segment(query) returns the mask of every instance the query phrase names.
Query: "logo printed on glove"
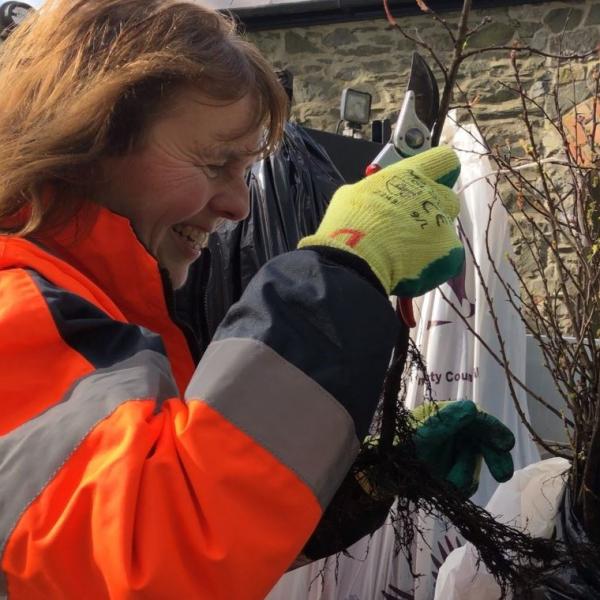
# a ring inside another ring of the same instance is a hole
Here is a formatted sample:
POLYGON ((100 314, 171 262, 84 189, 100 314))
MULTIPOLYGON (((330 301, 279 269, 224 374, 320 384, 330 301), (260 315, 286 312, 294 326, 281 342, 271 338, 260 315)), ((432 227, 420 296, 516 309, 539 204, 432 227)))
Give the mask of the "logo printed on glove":
POLYGON ((410 200, 422 193, 422 184, 416 175, 410 171, 406 171, 406 175, 402 176, 395 175, 386 182, 386 189, 389 195, 383 194, 381 195, 392 203, 396 205, 400 203, 400 199, 410 200))
POLYGON ((364 232, 354 229, 345 228, 339 229, 333 232, 328 236, 334 239, 339 236, 350 236, 343 242, 349 247, 353 248, 364 238, 365 234, 364 232))
MULTIPOLYGON (((416 198, 423 195, 423 184, 420 178, 413 171, 407 171, 405 175, 401 176, 396 175, 390 178, 386 183, 386 190, 379 190, 379 196, 394 205, 398 205, 401 198, 405 199, 416 198)), ((430 199, 421 202, 421 207, 427 216, 436 211, 435 220, 435 224, 439 227, 447 224, 451 224, 451 220, 440 210, 439 201, 428 189, 430 195, 430 199)), ((418 211, 412 211, 410 215, 420 226, 423 230, 430 222, 423 214, 418 211)))

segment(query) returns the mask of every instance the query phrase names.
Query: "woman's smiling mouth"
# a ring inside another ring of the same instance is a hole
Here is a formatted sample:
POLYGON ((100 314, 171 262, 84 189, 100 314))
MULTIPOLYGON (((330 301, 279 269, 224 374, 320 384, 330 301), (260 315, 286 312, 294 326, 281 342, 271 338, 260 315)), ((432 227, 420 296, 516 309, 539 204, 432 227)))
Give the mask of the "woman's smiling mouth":
POLYGON ((195 252, 198 253, 208 245, 209 233, 199 228, 188 225, 178 224, 171 227, 172 231, 176 233, 179 239, 186 243, 189 248, 195 252))

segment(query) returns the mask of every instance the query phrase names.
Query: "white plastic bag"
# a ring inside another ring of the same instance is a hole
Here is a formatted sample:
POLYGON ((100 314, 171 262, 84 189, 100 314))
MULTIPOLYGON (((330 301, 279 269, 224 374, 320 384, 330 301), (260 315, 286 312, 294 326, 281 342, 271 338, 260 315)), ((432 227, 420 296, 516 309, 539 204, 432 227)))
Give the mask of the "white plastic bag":
MULTIPOLYGON (((560 458, 551 458, 529 466, 516 472, 511 480, 498 486, 486 508, 500 522, 512 525, 524 530, 537 537, 550 538, 554 528, 554 521, 559 509, 566 482, 566 474, 571 464, 567 460, 560 458)), ((435 600, 495 600, 500 598, 500 588, 482 562, 477 568, 477 554, 472 544, 468 543, 450 553, 450 554, 439 570, 435 592, 435 600)))

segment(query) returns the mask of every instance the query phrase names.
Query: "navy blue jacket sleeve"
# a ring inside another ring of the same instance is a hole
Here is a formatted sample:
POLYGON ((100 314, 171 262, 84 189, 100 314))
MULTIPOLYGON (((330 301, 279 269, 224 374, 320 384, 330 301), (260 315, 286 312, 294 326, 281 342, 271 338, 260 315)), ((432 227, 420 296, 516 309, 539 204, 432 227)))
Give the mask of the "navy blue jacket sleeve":
POLYGON ((381 392, 383 381, 398 330, 398 322, 390 303, 365 263, 346 253, 335 254, 317 248, 294 251, 277 257, 264 265, 248 286, 239 302, 232 306, 215 334, 213 341, 235 338, 251 338, 264 343, 311 378, 340 402, 352 417, 359 441, 366 435, 381 392))

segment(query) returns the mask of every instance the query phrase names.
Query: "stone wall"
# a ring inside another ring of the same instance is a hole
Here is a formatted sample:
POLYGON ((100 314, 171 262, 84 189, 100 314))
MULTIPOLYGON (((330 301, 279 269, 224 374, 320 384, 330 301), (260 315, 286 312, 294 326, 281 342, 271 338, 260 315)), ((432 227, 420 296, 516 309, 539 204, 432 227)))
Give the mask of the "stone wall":
MULTIPOLYGON (((277 68, 289 68, 295 76, 293 119, 308 126, 334 132, 338 123, 340 95, 346 86, 373 94, 372 118, 394 117, 402 102, 412 51, 416 47, 382 18, 368 21, 254 32, 250 36, 277 68)), ((490 19, 469 42, 467 49, 475 51, 491 46, 505 46, 517 41, 548 53, 585 52, 597 46, 600 41, 600 0, 569 0, 474 11, 472 25, 490 19)), ((474 106, 477 122, 489 143, 514 156, 525 156, 529 146, 523 121, 521 99, 514 91, 515 79, 508 50, 477 53, 463 64, 459 78, 460 86, 474 106)), ((557 67, 556 62, 543 56, 522 54, 518 61, 523 88, 548 113, 545 119, 539 110, 532 109, 532 123, 537 128, 538 148, 543 155, 550 156, 561 151, 561 140, 550 120, 556 120, 558 110, 548 92, 559 89, 559 112, 566 114, 593 94, 595 88, 594 71, 598 66, 598 56, 582 62, 557 67)), ((557 288, 556 268, 550 252, 541 251, 543 263, 541 273, 520 235, 513 229, 513 241, 518 263, 534 296, 539 299, 548 293, 562 295, 557 288)), ((400 19, 401 26, 413 35, 417 32, 435 51, 444 63, 449 64, 452 48, 449 37, 442 25, 423 14, 400 19)), ((505 182, 500 190, 508 205, 519 200, 513 189, 505 182)), ((459 13, 443 13, 443 17, 451 28, 456 29, 459 13)), ((564 183, 565 169, 557 168, 555 181, 558 188, 564 183)), ((441 82, 440 71, 429 61, 441 82)), ((548 231, 547 223, 539 222, 542 230, 548 231)), ((458 98, 456 104, 464 103, 464 99, 458 98)), ((463 109, 461 118, 469 117, 463 109)))
MULTIPOLYGON (((301 124, 334 132, 339 118, 339 104, 342 91, 346 86, 369 92, 373 95, 373 118, 384 118, 397 111, 401 103, 414 44, 388 25, 385 18, 371 20, 300 28, 252 32, 249 36, 277 68, 289 68, 295 76, 293 118, 301 124)), ((473 12, 472 24, 477 24, 485 18, 491 19, 470 41, 469 46, 474 50, 497 45, 508 45, 517 40, 541 50, 586 51, 600 42, 600 0, 569 0, 500 8, 473 12)), ((484 129, 503 131, 510 128, 519 111, 519 99, 504 86, 514 82, 507 51, 476 55, 462 66, 460 83, 472 99, 478 97, 477 116, 483 120, 484 129)), ((449 37, 442 26, 426 14, 402 18, 399 22, 410 33, 418 33, 446 63, 450 57, 451 46, 449 37)), ((556 75, 543 57, 533 56, 520 61, 525 83, 535 95, 544 95, 556 75)), ((591 85, 588 68, 579 64, 576 70, 562 72, 563 81, 574 83, 570 95, 578 102, 589 96, 591 85)), ((450 27, 456 27, 459 13, 443 13, 450 27)))

